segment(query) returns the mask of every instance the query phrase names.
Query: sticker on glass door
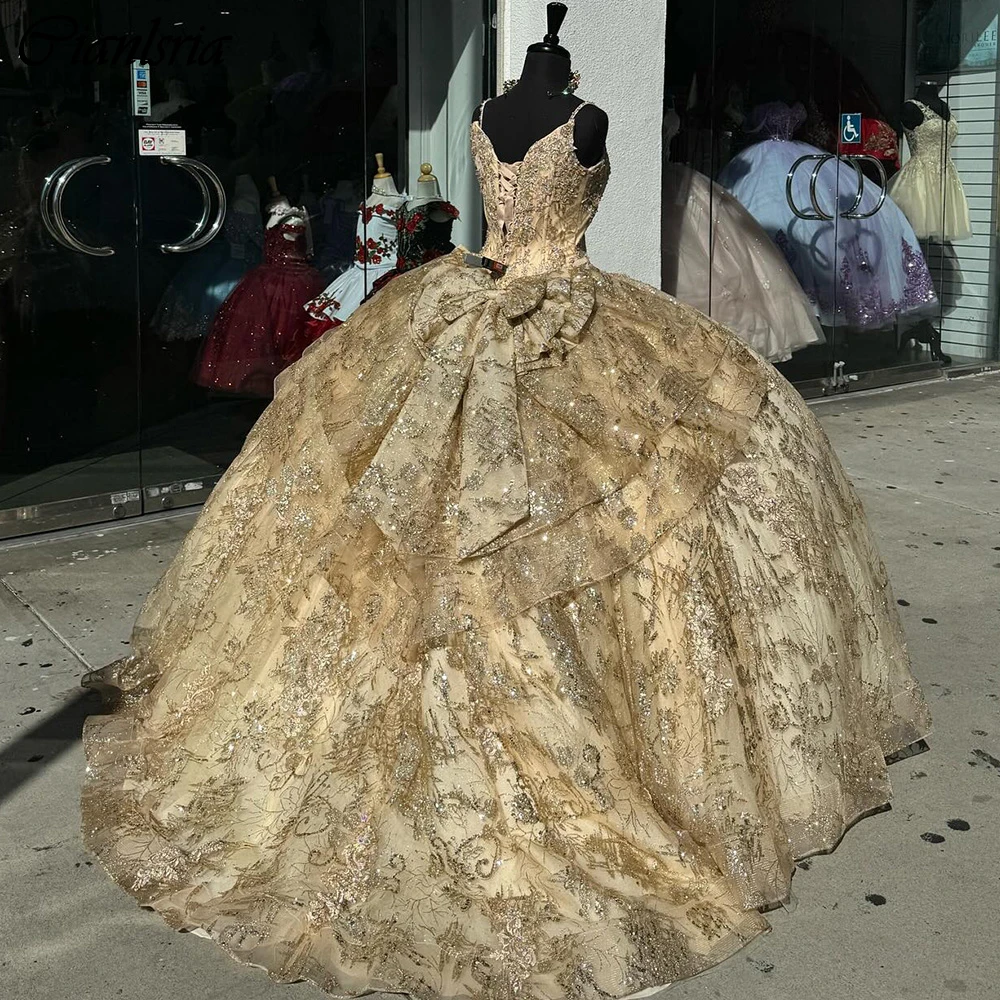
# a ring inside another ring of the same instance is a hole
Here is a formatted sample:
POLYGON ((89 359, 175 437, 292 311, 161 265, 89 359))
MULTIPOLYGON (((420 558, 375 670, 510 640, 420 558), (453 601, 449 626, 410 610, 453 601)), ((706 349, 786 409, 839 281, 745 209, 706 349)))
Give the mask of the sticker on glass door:
POLYGON ((149 65, 139 60, 134 60, 131 67, 132 85, 132 95, 133 115, 137 117, 148 117, 151 111, 150 72, 149 65))
POLYGON ((843 113, 841 116, 841 143, 846 144, 853 144, 860 143, 862 138, 862 113, 843 113))
POLYGON ((160 124, 154 127, 145 127, 138 129, 138 144, 139 154, 145 156, 186 156, 186 133, 180 126, 164 124, 160 124))

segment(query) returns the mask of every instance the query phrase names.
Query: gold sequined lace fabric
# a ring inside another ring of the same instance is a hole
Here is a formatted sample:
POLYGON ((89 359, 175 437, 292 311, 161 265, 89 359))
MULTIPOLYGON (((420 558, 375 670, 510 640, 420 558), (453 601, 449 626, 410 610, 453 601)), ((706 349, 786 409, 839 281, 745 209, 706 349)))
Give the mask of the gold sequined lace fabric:
POLYGON ((565 123, 532 144, 522 161, 512 164, 500 162, 491 141, 478 121, 472 125, 471 148, 481 188, 488 229, 483 255, 506 264, 507 271, 501 283, 509 283, 524 275, 553 272, 585 262, 585 232, 594 216, 610 175, 609 161, 606 155, 591 168, 582 167, 574 148, 573 138, 577 113, 586 105, 581 103, 565 123))
POLYGON ((87 678, 114 706, 86 723, 85 839, 116 881, 177 928, 202 929, 237 958, 266 968, 279 980, 309 979, 335 995, 380 990, 491 1000, 621 997, 691 975, 726 957, 768 926, 757 908, 785 899, 795 858, 832 847, 853 820, 889 799, 884 757, 927 732, 927 710, 911 674, 890 589, 856 497, 811 413, 777 373, 705 316, 639 283, 593 269, 579 244, 607 172, 576 166, 569 127, 535 143, 519 170, 512 225, 498 244, 495 158, 477 126, 472 132, 496 254, 513 266, 501 281, 462 264, 462 250, 397 278, 282 375, 275 397, 142 610, 128 657, 87 678), (561 243, 543 246, 526 234, 528 203, 546 232, 562 231, 561 243))

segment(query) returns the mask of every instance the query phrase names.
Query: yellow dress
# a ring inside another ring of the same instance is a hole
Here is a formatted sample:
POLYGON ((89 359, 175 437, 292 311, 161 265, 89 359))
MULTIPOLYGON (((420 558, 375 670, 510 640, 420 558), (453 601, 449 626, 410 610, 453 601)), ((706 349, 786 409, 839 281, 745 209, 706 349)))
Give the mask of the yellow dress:
POLYGON ((471 137, 489 222, 486 255, 509 265, 499 280, 455 253, 397 278, 281 376, 275 396, 140 614, 129 657, 86 678, 111 698, 111 713, 87 720, 84 837, 114 879, 173 926, 207 934, 238 959, 345 996, 375 990, 495 1000, 622 997, 704 971, 768 928, 759 908, 786 899, 795 859, 834 847, 848 824, 890 799, 884 756, 917 741, 928 729, 927 710, 911 673, 892 596, 858 501, 818 424, 792 388, 725 328, 648 286, 594 269, 582 242, 610 173, 606 160, 586 170, 574 154, 572 120, 534 144, 520 164, 501 164, 478 124, 471 137))

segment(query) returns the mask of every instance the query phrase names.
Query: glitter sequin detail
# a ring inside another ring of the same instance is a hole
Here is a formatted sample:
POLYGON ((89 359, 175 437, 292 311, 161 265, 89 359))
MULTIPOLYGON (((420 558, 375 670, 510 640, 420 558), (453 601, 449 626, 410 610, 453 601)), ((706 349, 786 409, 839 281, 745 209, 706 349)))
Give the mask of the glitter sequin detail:
POLYGON ((892 596, 858 502, 817 423, 792 388, 721 326, 645 285, 592 268, 581 245, 608 171, 581 167, 567 126, 536 143, 518 169, 510 226, 497 230, 497 162, 477 126, 472 138, 491 225, 487 247, 510 266, 501 280, 463 264, 463 249, 396 278, 279 377, 276 395, 139 615, 130 656, 86 678, 113 706, 86 724, 85 838, 115 880, 177 928, 202 929, 238 960, 265 967, 278 980, 307 979, 340 996, 380 990, 480 1000, 590 1000, 624 996, 702 972, 768 927, 756 908, 786 898, 795 857, 832 847, 850 821, 888 800, 885 756, 926 732, 926 710, 909 668, 892 596))

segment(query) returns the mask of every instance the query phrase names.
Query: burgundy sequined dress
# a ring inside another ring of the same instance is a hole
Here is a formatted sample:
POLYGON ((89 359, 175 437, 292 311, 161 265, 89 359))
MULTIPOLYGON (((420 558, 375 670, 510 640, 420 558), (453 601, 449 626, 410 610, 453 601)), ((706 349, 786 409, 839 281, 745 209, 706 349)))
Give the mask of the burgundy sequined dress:
POLYGON ((321 290, 324 284, 323 278, 308 262, 304 223, 296 219, 274 225, 265 235, 264 263, 248 273, 228 297, 216 317, 198 360, 194 376, 199 385, 218 390, 258 396, 272 396, 274 376, 298 359, 311 339, 307 331, 304 304, 321 290))

